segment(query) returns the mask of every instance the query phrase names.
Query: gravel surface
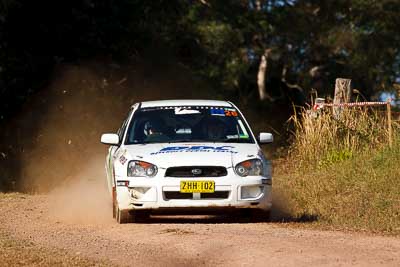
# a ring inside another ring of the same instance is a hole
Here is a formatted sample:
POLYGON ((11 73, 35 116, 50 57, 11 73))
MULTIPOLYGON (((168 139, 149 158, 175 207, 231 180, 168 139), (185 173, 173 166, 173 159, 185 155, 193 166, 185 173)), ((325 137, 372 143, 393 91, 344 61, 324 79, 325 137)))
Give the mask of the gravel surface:
MULTIPOLYGON (((166 217, 153 217, 145 224, 136 224, 118 225, 111 218, 111 211, 109 205, 95 207, 82 202, 82 206, 92 207, 86 213, 86 218, 81 214, 73 219, 74 212, 83 213, 79 207, 63 209, 61 205, 68 206, 68 199, 58 204, 53 195, 1 194, 0 199, 0 230, 13 240, 29 243, 32 248, 62 251, 73 257, 79 256, 93 265, 103 264, 125 266, 182 266, 199 265, 250 266, 363 266, 400 266, 400 239, 396 237, 388 237, 357 233, 350 233, 304 229, 303 227, 291 227, 278 223, 253 223, 237 222, 231 218, 206 216, 166 217), (110 214, 109 218, 103 215, 110 214), (58 213, 57 207, 62 212, 58 213)), ((15 266, 21 262, 16 253, 15 266)), ((0 245, 0 252, 5 250, 0 245)), ((46 255, 51 258, 52 253, 46 255)))

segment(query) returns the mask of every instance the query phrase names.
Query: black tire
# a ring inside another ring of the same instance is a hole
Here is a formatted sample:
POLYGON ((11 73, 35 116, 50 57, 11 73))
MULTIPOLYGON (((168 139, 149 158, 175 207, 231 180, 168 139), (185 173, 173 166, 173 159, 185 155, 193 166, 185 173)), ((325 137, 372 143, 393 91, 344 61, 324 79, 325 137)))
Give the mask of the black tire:
POLYGON ((112 214, 114 219, 116 219, 117 215, 117 205, 114 193, 113 195, 112 204, 112 214))
POLYGON ((118 207, 118 205, 116 205, 116 211, 117 209, 116 215, 116 219, 119 224, 133 223, 144 222, 148 219, 150 215, 149 212, 145 211, 122 210, 121 211, 118 207))
POLYGON ((129 223, 134 221, 134 217, 132 215, 129 211, 130 210, 120 210, 117 206, 116 211, 117 209, 116 215, 116 219, 119 224, 124 224, 129 223))

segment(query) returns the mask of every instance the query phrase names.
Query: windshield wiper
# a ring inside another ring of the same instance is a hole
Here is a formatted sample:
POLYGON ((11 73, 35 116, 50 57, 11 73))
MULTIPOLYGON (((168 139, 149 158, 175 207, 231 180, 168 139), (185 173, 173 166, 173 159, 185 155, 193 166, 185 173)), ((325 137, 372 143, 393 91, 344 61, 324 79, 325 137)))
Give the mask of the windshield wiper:
POLYGON ((188 139, 184 139, 172 140, 168 141, 168 143, 177 143, 192 142, 209 142, 208 140, 198 139, 190 139, 186 138, 188 139))
POLYGON ((141 142, 137 142, 127 143, 130 145, 136 145, 149 144, 160 143, 158 142, 153 142, 147 141, 143 141, 141 142))
POLYGON ((234 138, 232 139, 225 139, 217 142, 228 143, 251 143, 249 139, 234 138))

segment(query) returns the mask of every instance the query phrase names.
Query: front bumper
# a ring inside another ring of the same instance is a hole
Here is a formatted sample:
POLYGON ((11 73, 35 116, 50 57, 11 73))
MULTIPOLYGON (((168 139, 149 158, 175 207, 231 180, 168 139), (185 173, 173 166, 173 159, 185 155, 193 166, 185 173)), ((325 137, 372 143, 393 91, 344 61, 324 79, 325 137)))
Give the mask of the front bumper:
POLYGON ((271 180, 264 177, 240 177, 235 174, 229 174, 223 177, 201 178, 177 178, 158 176, 153 178, 137 177, 116 177, 117 182, 116 191, 116 199, 120 210, 140 210, 185 209, 191 208, 195 209, 230 208, 250 208, 259 209, 267 211, 271 209, 272 203, 272 192, 271 180), (180 181, 186 180, 209 181, 215 181, 215 193, 180 193, 180 181))

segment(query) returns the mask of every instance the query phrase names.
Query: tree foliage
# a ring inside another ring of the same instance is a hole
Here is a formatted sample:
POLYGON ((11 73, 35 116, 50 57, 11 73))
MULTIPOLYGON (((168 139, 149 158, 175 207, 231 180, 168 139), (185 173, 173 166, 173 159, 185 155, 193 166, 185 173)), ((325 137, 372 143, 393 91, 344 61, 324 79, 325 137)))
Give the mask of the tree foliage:
POLYGON ((257 94, 257 72, 261 57, 267 49, 271 52, 266 78, 268 92, 276 99, 287 97, 294 89, 306 96, 312 88, 323 94, 331 94, 335 77, 352 78, 355 85, 365 96, 370 97, 380 90, 390 90, 393 83, 400 78, 400 54, 399 47, 400 3, 396 0, 355 0, 351 1, 295 0, 156 0, 150 1, 128 0, 37 1, 21 0, 0 0, 0 79, 1 115, 8 114, 33 92, 44 86, 55 64, 66 61, 72 62, 95 57, 110 57, 114 60, 127 60, 134 55, 143 55, 145 50, 158 49, 173 51, 179 60, 219 87, 246 98, 255 98, 257 94))

